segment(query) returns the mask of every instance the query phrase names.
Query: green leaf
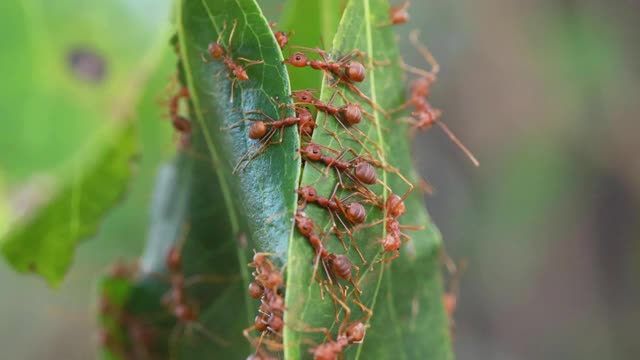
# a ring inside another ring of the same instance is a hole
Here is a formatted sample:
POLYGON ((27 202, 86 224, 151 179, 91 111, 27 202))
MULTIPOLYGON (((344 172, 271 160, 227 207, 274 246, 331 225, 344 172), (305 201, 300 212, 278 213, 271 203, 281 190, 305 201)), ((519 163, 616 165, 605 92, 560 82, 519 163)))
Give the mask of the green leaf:
POLYGON ((131 164, 132 157, 137 151, 137 142, 133 124, 124 123, 114 129, 106 128, 102 136, 105 140, 96 146, 98 154, 86 160, 78 160, 78 167, 71 170, 69 179, 65 180, 49 201, 29 217, 13 227, 5 237, 2 244, 2 252, 17 271, 38 273, 53 285, 59 284, 71 263, 73 252, 78 241, 94 233, 106 211, 121 198, 127 186, 132 169, 131 164))
MULTIPOLYGON (((147 79, 160 61, 166 34, 159 30, 158 22, 167 19, 168 0, 148 2, 147 12, 129 11, 131 6, 124 3, 93 1, 81 2, 65 0, 59 2, 33 1, 3 3, 4 20, 0 26, 9 28, 1 51, 16 55, 3 58, 0 63, 7 70, 7 86, 0 87, 0 115, 11 120, 0 138, 0 147, 11 148, 13 152, 3 152, 0 157, 10 183, 20 184, 35 173, 52 175, 51 186, 35 190, 45 201, 30 205, 28 215, 13 221, 6 236, 2 240, 1 250, 9 262, 19 271, 36 271, 52 285, 59 285, 72 260, 73 251, 78 243, 96 232, 105 214, 122 196, 128 185, 132 173, 131 162, 138 149, 138 139, 133 115, 147 79), (114 27, 112 18, 119 18, 120 26, 114 27), (83 13, 70 19, 69 13, 83 13)), ((12 218, 22 214, 12 209, 12 218)))
MULTIPOLYGON (((346 350, 348 359, 394 358, 405 359, 421 358, 432 359, 448 359, 452 357, 448 332, 448 322, 441 302, 442 292, 438 255, 441 244, 440 234, 429 219, 419 192, 415 190, 405 201, 407 210, 400 224, 425 226, 425 230, 408 232, 412 240, 402 246, 400 257, 388 265, 376 261, 391 254, 380 254, 382 248, 378 242, 384 235, 384 225, 362 229, 353 235, 368 264, 362 264, 345 235, 350 261, 361 268, 359 286, 363 292, 359 299, 374 312, 364 343, 346 350)), ((388 2, 384 0, 352 0, 347 6, 332 45, 332 53, 343 55, 356 48, 366 52, 367 79, 357 87, 383 109, 394 109, 405 102, 403 77, 399 62, 399 51, 390 27, 378 28, 376 24, 388 18, 388 2), (380 62, 389 62, 389 65, 373 65, 380 62)), ((290 244, 286 303, 289 310, 284 323, 296 322, 308 327, 325 327, 331 329, 335 337, 339 323, 335 323, 333 302, 327 294, 323 301, 317 284, 311 281, 313 252, 305 239, 297 234, 290 244)), ((356 126, 373 141, 364 141, 364 147, 349 138, 334 119, 327 119, 328 130, 338 133, 345 147, 350 147, 362 154, 367 151, 382 162, 393 166, 413 183, 417 183, 417 176, 412 164, 407 126, 397 121, 406 114, 397 114, 391 120, 377 112, 360 97, 342 85, 340 89, 350 101, 361 103, 366 110, 374 114, 374 119, 365 119, 356 126), (374 142, 383 150, 378 154, 374 142)), ((310 339, 320 344, 324 334, 316 335, 301 331, 299 327, 285 327, 285 352, 288 359, 304 358, 307 351, 302 345, 310 339)), ((320 195, 329 197, 336 183, 335 176, 326 177, 312 166, 305 166, 302 185, 314 185, 320 195)), ((401 197, 410 187, 393 171, 379 171, 378 177, 401 197)), ((325 232, 330 230, 331 222, 325 210, 309 205, 305 211, 325 232)), ((338 150, 342 149, 328 132, 315 131, 313 142, 338 150)), ((368 224, 380 219, 384 216, 378 207, 366 206, 368 224)), ((325 246, 333 253, 345 253, 335 236, 330 236, 325 246)), ((320 98, 327 103, 334 96, 335 88, 330 88, 324 83, 320 98)), ((349 300, 353 320, 362 319, 364 315, 353 302, 349 300)), ((384 186, 370 186, 379 196, 389 196, 384 186)), ((343 102, 337 95, 332 103, 338 107, 343 102)), ((338 196, 343 197, 349 193, 339 191, 338 196)), ((318 121, 322 123, 323 115, 318 115, 318 121)), ((299 69, 290 68, 292 74, 299 69)))
MULTIPOLYGON (((282 143, 270 146, 250 163, 235 176, 231 171, 245 154, 256 145, 256 141, 248 138, 249 121, 235 128, 226 130, 221 129, 237 124, 246 112, 260 110, 275 119, 280 118, 282 113, 271 100, 284 104, 291 104, 289 82, 281 53, 269 26, 257 4, 251 0, 192 0, 183 1, 179 18, 179 35, 187 82, 191 91, 195 120, 199 124, 198 133, 204 140, 204 151, 195 155, 206 158, 201 165, 214 167, 224 193, 224 203, 235 234, 245 232, 258 248, 284 255, 292 228, 290 220, 296 200, 293 190, 297 183, 300 171, 300 160, 295 157, 295 150, 298 146, 298 137, 295 129, 290 127, 284 131, 282 143), (200 57, 206 54, 207 47, 223 32, 221 43, 226 48, 234 22, 238 22, 232 42, 232 59, 242 57, 263 63, 246 67, 249 81, 235 81, 233 88, 225 64, 218 60, 204 62, 200 57)), ((291 116, 292 112, 288 108, 285 116, 291 116)))
MULTIPOLYGON (((153 280, 166 271, 164 261, 168 249, 178 243, 187 231, 182 251, 185 276, 208 275, 221 276, 229 280, 221 283, 198 284, 187 289, 188 296, 200 309, 199 323, 207 332, 226 341, 227 345, 213 341, 201 331, 180 334, 177 342, 172 344, 169 334, 177 327, 175 321, 157 324, 151 314, 148 319, 165 334, 161 341, 169 344, 169 353, 176 358, 244 358, 251 352, 250 345, 242 334, 242 330, 252 324, 260 303, 249 298, 246 289, 251 277, 247 265, 253 249, 278 253, 284 258, 292 228, 291 218, 295 204, 295 189, 300 171, 300 160, 296 158, 297 134, 292 127, 284 133, 283 143, 271 146, 235 176, 231 171, 240 159, 256 142, 247 137, 248 124, 229 130, 220 130, 236 123, 244 117, 243 112, 260 109, 276 119, 283 115, 270 99, 289 104, 289 86, 282 56, 266 20, 254 1, 189 0, 181 2, 177 18, 180 54, 179 79, 188 86, 191 94, 190 116, 193 126, 189 146, 181 152, 173 163, 165 167, 159 176, 152 206, 152 224, 142 266, 144 277, 137 286, 149 306, 162 307, 161 299, 168 286, 167 281, 153 280), (246 69, 250 80, 236 83, 233 88, 234 97, 231 103, 232 81, 227 78, 225 65, 219 61, 204 62, 200 56, 206 52, 209 43, 216 40, 222 31, 221 42, 226 49, 232 26, 238 20, 232 43, 233 58, 244 57, 265 62, 246 69)), ((171 319, 170 309, 161 308, 165 319, 171 319)))

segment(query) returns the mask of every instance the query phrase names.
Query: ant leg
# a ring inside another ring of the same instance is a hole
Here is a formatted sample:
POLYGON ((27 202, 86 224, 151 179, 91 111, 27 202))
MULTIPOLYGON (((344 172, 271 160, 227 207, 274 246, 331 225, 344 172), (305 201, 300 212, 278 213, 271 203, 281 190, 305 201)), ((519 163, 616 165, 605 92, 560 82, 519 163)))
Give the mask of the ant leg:
MULTIPOLYGON (((260 119, 247 117, 242 119, 241 119, 236 122, 233 124, 226 127, 221 127, 220 130, 225 131, 233 129, 238 127, 242 125, 244 122, 249 121, 263 121, 260 119)), ((255 110, 258 111, 260 110, 255 110)))
MULTIPOLYGON (((394 260, 400 256, 399 251, 394 249, 393 254, 394 252, 393 256, 392 256, 381 258, 380 259, 375 262, 377 263, 386 262, 390 262, 394 260)), ((384 251, 379 254, 383 254, 387 251, 384 251)))
POLYGON ((468 148, 464 145, 462 143, 445 124, 440 121, 435 121, 449 137, 465 154, 477 168, 479 166, 479 162, 478 161, 468 148))
POLYGON ((322 57, 325 62, 327 62, 329 58, 327 52, 321 49, 317 48, 313 48, 301 46, 290 46, 290 48, 300 49, 301 51, 306 52, 310 52, 318 54, 322 57))
POLYGON ((218 344, 218 345, 226 347, 231 345, 231 343, 227 340, 220 337, 214 334, 199 323, 195 322, 192 322, 191 325, 194 328, 199 331, 204 335, 210 340, 218 344))
POLYGON ((430 73, 435 76, 439 72, 440 68, 438 63, 426 46, 419 41, 419 31, 415 30, 411 32, 409 37, 411 42, 416 48, 418 51, 432 67, 430 73))
POLYGON ((351 264, 352 267, 356 270, 356 274, 355 279, 353 277, 350 281, 354 287, 354 289, 358 294, 362 294, 362 290, 359 289, 358 284, 358 283, 360 279, 360 269, 358 266, 351 264))
POLYGON ((253 60, 242 57, 239 57, 235 59, 237 60, 241 60, 246 62, 247 64, 243 67, 246 68, 248 68, 247 67, 259 64, 263 64, 264 62, 264 60, 253 60))
POLYGON ((275 133, 274 129, 272 128, 269 133, 250 148, 247 151, 237 163, 233 170, 233 174, 235 174, 239 171, 244 171, 248 165, 254 158, 260 154, 268 144, 267 143, 275 133), (242 167, 241 166, 243 162, 247 163, 242 167), (258 150, 256 151, 256 147, 258 150), (253 153, 253 155, 249 155, 253 153))
POLYGON ((228 51, 230 55, 232 51, 232 39, 234 35, 238 22, 237 18, 236 20, 235 18, 233 24, 229 37, 228 42, 228 51))

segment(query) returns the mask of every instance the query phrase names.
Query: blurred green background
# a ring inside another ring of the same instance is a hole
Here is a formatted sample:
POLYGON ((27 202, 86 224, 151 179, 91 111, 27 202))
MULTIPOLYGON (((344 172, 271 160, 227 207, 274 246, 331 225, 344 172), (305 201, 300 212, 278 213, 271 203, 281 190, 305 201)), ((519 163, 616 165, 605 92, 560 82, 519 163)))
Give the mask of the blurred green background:
MULTIPOLYGON (((638 115, 640 111, 640 1, 573 0, 489 0, 479 1, 415 0, 411 7, 412 22, 397 28, 407 63, 427 67, 407 40, 407 33, 415 27, 443 67, 432 95, 432 103, 444 111, 443 119, 481 161, 480 169, 474 169, 437 127, 416 137, 415 158, 422 174, 435 188, 435 194, 425 197, 429 210, 442 233, 449 252, 454 258, 466 257, 470 265, 462 280, 455 344, 458 359, 636 359, 640 354, 636 331, 640 318, 640 290, 634 277, 640 274, 640 160, 635 159, 640 150, 638 115)), ((97 236, 80 247, 71 272, 59 289, 52 289, 32 276, 18 275, 0 261, 0 344, 3 359, 89 359, 95 357, 94 289, 96 277, 112 261, 137 255, 144 242, 153 178, 160 163, 172 155, 175 142, 160 105, 174 66, 167 43, 171 0, 73 1, 3 1, 0 10, 2 84, 0 88, 0 114, 4 120, 0 138, 0 233, 8 221, 37 203, 49 187, 110 116, 119 100, 135 88, 135 77, 146 69, 151 74, 149 91, 139 93, 140 101, 129 116, 136 119, 143 149, 127 199, 111 212, 97 236), (105 61, 103 66, 77 64, 73 55, 81 50, 105 61)), ((269 5, 266 13, 275 19, 283 5, 269 5)))

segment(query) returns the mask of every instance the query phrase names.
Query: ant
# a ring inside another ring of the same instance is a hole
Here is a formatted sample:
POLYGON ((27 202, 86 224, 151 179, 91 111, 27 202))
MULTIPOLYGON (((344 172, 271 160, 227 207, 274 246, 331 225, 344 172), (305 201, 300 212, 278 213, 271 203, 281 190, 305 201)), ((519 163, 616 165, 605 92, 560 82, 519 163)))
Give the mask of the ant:
POLYGON ((323 171, 317 168, 318 172, 324 172, 326 177, 326 172, 330 168, 335 168, 340 185, 346 189, 351 189, 354 187, 347 187, 343 182, 341 173, 359 186, 358 189, 363 190, 371 202, 381 207, 382 202, 378 196, 370 190, 364 186, 379 183, 387 190, 392 193, 391 189, 382 181, 378 179, 375 167, 394 173, 404 182, 410 187, 402 198, 403 201, 414 189, 414 185, 395 168, 367 156, 361 155, 351 148, 347 148, 340 152, 336 150, 313 143, 308 143, 304 148, 299 151, 305 159, 315 162, 321 162, 328 168, 323 171), (347 161, 341 159, 350 152, 356 156, 347 161), (338 155, 334 157, 323 153, 323 148, 338 155))
POLYGON ((317 70, 322 70, 328 77, 335 76, 339 79, 327 86, 334 87, 341 83, 345 84, 348 88, 372 106, 376 110, 382 113, 387 117, 387 112, 378 106, 375 102, 356 87, 353 83, 359 83, 364 81, 366 77, 366 69, 362 63, 352 59, 359 56, 362 62, 366 54, 356 49, 347 54, 336 61, 331 61, 328 55, 324 50, 304 47, 295 47, 304 51, 317 53, 323 60, 310 60, 307 55, 300 51, 293 54, 283 61, 296 67, 310 67, 317 70))
MULTIPOLYGON (((419 35, 417 31, 412 31, 410 35, 410 40, 415 47, 432 67, 431 71, 425 71, 403 63, 405 70, 414 74, 421 76, 412 84, 410 97, 406 103, 391 112, 403 109, 410 105, 414 107, 416 111, 410 114, 416 118, 411 117, 403 119, 402 121, 410 124, 413 129, 427 130, 436 123, 447 135, 465 154, 475 166, 479 166, 479 162, 470 151, 453 133, 443 122, 439 120, 442 114, 441 110, 433 108, 427 99, 430 94, 430 87, 436 80, 440 67, 436 60, 426 47, 418 39, 419 35)), ((414 130, 411 134, 415 134, 414 130)))
MULTIPOLYGON (((364 133, 353 126, 361 122, 363 113, 370 118, 374 117, 362 109, 360 105, 356 103, 349 103, 345 96, 341 92, 336 91, 327 104, 314 96, 311 90, 300 90, 292 92, 291 97, 299 104, 310 105, 314 106, 317 110, 326 114, 333 116, 348 134, 361 146, 365 147, 364 143, 353 134, 350 129, 352 129, 359 135, 374 145, 378 151, 381 151, 380 146, 371 139, 364 133), (346 103, 340 107, 331 105, 337 93, 346 103)), ((325 115, 322 125, 323 129, 335 139, 342 148, 342 142, 337 135, 326 127, 327 120, 325 115)))
POLYGON ((335 294, 331 293, 335 303, 340 304, 345 312, 345 316, 339 328, 335 340, 333 340, 331 333, 327 328, 315 328, 302 330, 306 332, 322 332, 325 334, 327 341, 309 350, 312 355, 314 360, 334 360, 339 356, 343 359, 343 351, 348 345, 355 344, 359 344, 363 342, 366 334, 366 330, 370 325, 366 324, 373 314, 372 311, 356 299, 352 299, 352 302, 359 306, 361 310, 365 313, 364 317, 356 321, 350 323, 351 310, 346 303, 347 299, 346 290, 341 292, 343 300, 339 299, 335 294))
POLYGON ((283 31, 275 31, 274 27, 278 24, 274 22, 270 22, 269 25, 273 31, 274 35, 279 46, 281 50, 288 44, 290 36, 295 34, 296 33, 292 30, 287 33, 283 31))
POLYGON ((418 226, 400 225, 399 219, 406 211, 406 206, 404 203, 404 198, 397 195, 392 192, 385 202, 385 207, 386 217, 382 219, 366 225, 362 225, 357 228, 371 227, 384 222, 386 232, 386 236, 378 242, 383 246, 383 251, 379 254, 384 254, 389 252, 394 253, 390 256, 382 258, 376 262, 389 262, 394 260, 399 257, 399 250, 403 243, 410 240, 409 236, 402 232, 402 229, 411 230, 423 230, 424 226, 418 226))
POLYGON ((248 136, 251 139, 260 141, 255 144, 243 155, 234 168, 233 173, 240 171, 244 171, 251 161, 261 154, 268 146, 282 143, 284 135, 284 130, 288 127, 298 125, 299 131, 301 136, 311 134, 316 126, 315 120, 309 110, 303 107, 296 107, 296 116, 285 117, 286 104, 276 104, 275 100, 271 99, 278 107, 282 108, 281 120, 276 120, 260 110, 256 110, 245 112, 245 114, 257 114, 269 120, 269 121, 248 117, 242 119, 228 127, 222 129, 225 130, 236 128, 246 121, 254 121, 249 129, 248 136), (279 138, 275 141, 271 141, 274 136, 279 130, 279 138), (241 167, 244 162, 245 164, 241 167))
POLYGON ((449 276, 447 288, 442 298, 444 308, 449 320, 450 329, 452 333, 455 331, 455 320, 454 318, 457 307, 457 301, 459 293, 459 287, 460 279, 467 267, 467 262, 463 259, 457 264, 445 253, 443 253, 445 263, 449 276))
POLYGON ((184 117, 178 114, 179 104, 181 98, 188 99, 190 95, 188 88, 183 86, 178 91, 174 96, 172 96, 169 102, 169 116, 173 126, 176 131, 184 135, 188 135, 191 131, 192 127, 190 121, 184 117))
POLYGON ((175 348, 179 334, 184 329, 194 328, 199 331, 211 340, 222 346, 229 346, 228 342, 210 332, 202 325, 198 321, 199 316, 197 306, 187 298, 186 288, 197 283, 204 282, 218 282, 227 281, 228 279, 218 276, 206 276, 198 275, 185 278, 182 266, 182 256, 181 251, 187 237, 188 227, 184 227, 186 228, 177 245, 172 245, 167 252, 165 259, 165 265, 168 271, 170 285, 170 289, 163 298, 163 303, 170 308, 173 315, 178 321, 178 325, 174 329, 171 336, 171 340, 172 348, 175 348))
POLYGON ((409 21, 410 16, 407 10, 410 5, 410 1, 405 1, 402 5, 391 7, 389 10, 389 19, 376 25, 380 27, 392 25, 398 25, 403 24, 409 21))
POLYGON ((268 253, 255 253, 252 262, 247 265, 256 269, 252 274, 255 280, 249 284, 249 293, 252 298, 261 298, 261 304, 259 310, 260 314, 256 316, 253 325, 243 331, 244 336, 248 339, 250 343, 256 347, 256 354, 260 354, 260 346, 264 341, 270 349, 280 350, 282 346, 281 342, 274 342, 270 340, 265 340, 264 336, 269 334, 280 337, 284 324, 283 318, 285 309, 284 304, 284 299, 279 290, 283 283, 283 277, 281 271, 278 271, 267 257, 274 254, 268 253), (257 344, 249 334, 252 329, 258 330, 261 334, 260 339, 257 344))
MULTIPOLYGON (((222 37, 226 28, 226 22, 225 22, 216 42, 211 42, 208 47, 207 51, 211 58, 212 59, 208 59, 201 53, 201 60, 206 63, 216 60, 222 61, 227 66, 227 77, 231 82, 231 93, 230 102, 233 102, 233 91, 236 80, 245 81, 250 80, 246 70, 247 67, 264 63, 263 59, 258 61, 247 59, 243 57, 239 57, 235 60, 240 60, 246 62, 247 64, 243 66, 234 62, 232 55, 232 40, 238 23, 237 19, 235 19, 231 30, 228 41, 227 49, 225 50, 221 44, 222 37)), ((220 72, 218 72, 216 76, 218 77, 220 72)))
POLYGON ((338 185, 337 183, 330 197, 325 197, 319 196, 316 190, 313 186, 305 186, 296 190, 306 207, 306 203, 315 203, 319 206, 328 210, 331 220, 334 225, 335 233, 342 243, 345 250, 348 250, 336 225, 336 217, 350 237, 353 246, 356 250, 362 262, 366 265, 366 261, 356 244, 351 231, 348 226, 337 213, 340 212, 346 218, 349 223, 360 224, 364 222, 366 218, 366 212, 362 204, 356 201, 348 203, 343 202, 357 193, 353 193, 340 201, 336 196, 338 185))
POLYGON ((364 156, 358 155, 353 149, 349 148, 345 149, 341 152, 310 142, 303 148, 299 150, 303 157, 317 170, 327 176, 326 172, 331 168, 335 168, 339 184, 346 189, 354 189, 345 185, 341 175, 344 175, 354 183, 360 191, 364 191, 373 199, 378 199, 377 195, 365 186, 379 183, 389 190, 387 185, 378 179, 376 170, 364 156), (347 161, 341 160, 348 152, 352 152, 357 156, 347 161), (318 169, 312 162, 320 162, 327 166, 325 170, 318 169), (323 153, 324 148, 338 155, 334 157, 323 153))
MULTIPOLYGON (((328 251, 324 246, 324 240, 321 240, 319 235, 314 230, 315 226, 314 222, 301 211, 299 209, 293 219, 298 230, 308 241, 312 247, 316 255, 314 263, 313 280, 317 270, 318 263, 322 262, 323 267, 331 284, 333 284, 332 278, 340 278, 350 282, 358 293, 362 293, 357 284, 359 280, 360 268, 352 263, 346 255, 337 255, 328 251), (352 275, 352 268, 356 270, 355 280, 352 275)), ((339 288, 343 287, 338 283, 339 288)))

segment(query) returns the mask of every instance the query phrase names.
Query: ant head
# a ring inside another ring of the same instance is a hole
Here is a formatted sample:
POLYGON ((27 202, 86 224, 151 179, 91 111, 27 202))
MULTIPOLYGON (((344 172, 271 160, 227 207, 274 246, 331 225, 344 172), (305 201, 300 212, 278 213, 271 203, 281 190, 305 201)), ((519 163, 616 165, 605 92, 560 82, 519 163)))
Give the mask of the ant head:
POLYGON ((313 231, 313 224, 312 220, 305 216, 301 214, 296 214, 294 218, 295 220, 296 226, 297 228, 303 236, 307 236, 311 234, 313 231))
POLYGON ((383 247, 386 252, 396 251, 400 249, 401 245, 401 241, 399 237, 400 236, 395 236, 392 234, 387 234, 385 238, 381 241, 383 247))
POLYGON ((404 214, 406 210, 406 207, 401 197, 393 193, 386 201, 386 208, 389 214, 394 218, 398 218, 404 214))
POLYGON ((287 59, 284 60, 285 63, 289 63, 294 66, 299 67, 303 67, 307 66, 308 58, 304 53, 300 52, 296 52, 287 59))
POLYGON ((323 155, 321 148, 317 145, 313 144, 308 144, 302 151, 303 155, 305 155, 308 159, 314 161, 320 161, 323 155))
POLYGON ((218 58, 222 57, 224 53, 224 49, 219 43, 215 42, 211 42, 208 47, 208 52, 212 58, 218 58))
POLYGON ((348 123, 352 125, 360 123, 362 119, 362 111, 359 105, 352 103, 350 103, 341 108, 341 112, 343 117, 348 123))
POLYGON ((377 174, 375 169, 372 165, 365 161, 362 161, 356 165, 354 172, 355 177, 364 184, 371 185, 376 183, 378 179, 377 178, 377 174))
POLYGON ((366 218, 366 212, 363 205, 358 202, 353 202, 345 205, 345 215, 349 221, 354 222, 352 223, 360 224, 364 222, 366 218))
POLYGON ((249 130, 249 138, 254 140, 263 138, 266 134, 268 130, 267 125, 262 121, 255 121, 251 126, 249 130))
POLYGON ((430 94, 430 89, 432 82, 428 77, 422 76, 424 77, 419 77, 418 79, 413 82, 412 89, 413 96, 428 98, 430 94))
POLYGON ((350 61, 345 67, 345 73, 350 80, 354 82, 363 82, 366 76, 366 71, 363 64, 359 62, 355 61, 350 61))
POLYGON ((407 1, 399 6, 390 8, 389 10, 390 20, 392 24, 396 25, 403 24, 409 21, 410 16, 407 10, 409 6, 409 2, 407 1))
POLYGON ((297 116, 300 120, 300 122, 313 122, 314 120, 312 115, 310 111, 305 107, 297 107, 295 111, 297 116))
POLYGON ((345 332, 346 336, 350 343, 361 343, 365 336, 367 326, 360 321, 352 324, 347 328, 345 332))
POLYGON ((312 92, 310 91, 312 90, 301 90, 292 92, 291 97, 295 99, 296 101, 304 103, 311 103, 314 97, 312 92))
POLYGON ((301 196, 304 201, 310 202, 314 202, 316 201, 318 196, 316 190, 311 186, 305 186, 297 190, 298 194, 301 196))
POLYGON ((280 48, 284 48, 288 43, 289 39, 287 34, 283 31, 278 31, 274 33, 275 37, 280 48))
POLYGON ((240 66, 236 66, 236 67, 233 71, 234 75, 238 80, 245 81, 249 80, 248 74, 244 68, 245 67, 240 66))

